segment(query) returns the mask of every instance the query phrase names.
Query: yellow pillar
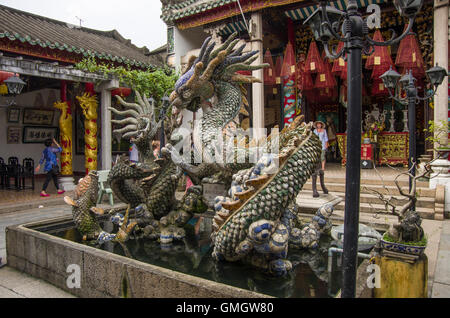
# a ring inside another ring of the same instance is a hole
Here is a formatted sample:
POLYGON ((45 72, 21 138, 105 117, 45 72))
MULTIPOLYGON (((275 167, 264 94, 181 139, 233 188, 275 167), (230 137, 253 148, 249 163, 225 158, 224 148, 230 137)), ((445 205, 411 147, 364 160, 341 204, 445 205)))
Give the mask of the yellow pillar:
POLYGON ((374 288, 374 298, 427 298, 428 296, 427 284, 428 272, 428 261, 427 257, 424 253, 415 263, 409 263, 402 260, 383 256, 377 256, 374 263, 380 267, 380 278, 381 288, 374 288))
POLYGON ((97 155, 98 151, 97 134, 97 124, 98 112, 97 114, 98 103, 96 95, 91 96, 90 93, 86 93, 81 96, 76 97, 78 100, 83 111, 85 119, 84 123, 85 129, 85 162, 86 174, 93 170, 97 170, 97 155))
POLYGON ((69 106, 67 102, 55 102, 54 107, 62 111, 59 120, 60 134, 62 150, 61 157, 61 174, 67 176, 73 175, 72 160, 72 115, 69 106))

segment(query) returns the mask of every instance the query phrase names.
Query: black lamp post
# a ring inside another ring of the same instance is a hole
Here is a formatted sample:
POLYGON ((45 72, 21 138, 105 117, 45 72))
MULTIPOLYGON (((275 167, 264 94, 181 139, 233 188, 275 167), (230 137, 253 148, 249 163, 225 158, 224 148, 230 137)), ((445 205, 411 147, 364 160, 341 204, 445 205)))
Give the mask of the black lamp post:
MULTIPOLYGON (((411 191, 413 179, 415 175, 415 168, 414 163, 417 162, 416 151, 416 121, 415 106, 419 101, 428 99, 434 96, 437 88, 443 81, 444 77, 447 75, 447 71, 443 68, 436 65, 436 66, 425 72, 426 73, 430 82, 433 86, 432 92, 427 92, 424 97, 418 97, 418 90, 415 84, 416 79, 413 76, 411 70, 407 71, 405 75, 401 77, 402 76, 392 69, 392 68, 380 76, 392 99, 408 107, 409 146, 408 168, 411 175, 409 179, 409 188, 411 191), (394 96, 391 91, 397 87, 399 81, 406 93, 406 97, 402 98, 394 96)), ((414 211, 415 207, 413 206, 410 210, 414 211)))
POLYGON ((401 15, 409 18, 408 27, 402 35, 396 38, 394 33, 390 40, 385 42, 378 42, 373 40, 368 36, 369 32, 367 22, 358 12, 357 0, 348 0, 346 13, 326 5, 328 1, 319 0, 320 7, 304 23, 309 23, 316 40, 323 43, 327 57, 335 59, 347 54, 348 64, 348 86, 347 158, 346 181, 343 257, 343 275, 342 298, 354 298, 356 287, 356 269, 357 265, 360 189, 360 168, 362 93, 362 50, 367 55, 373 54, 373 46, 388 46, 401 40, 410 32, 416 15, 420 10, 423 0, 394 0, 394 4, 401 15), (328 47, 328 41, 333 38, 345 43, 344 47, 340 52, 330 51, 328 47))

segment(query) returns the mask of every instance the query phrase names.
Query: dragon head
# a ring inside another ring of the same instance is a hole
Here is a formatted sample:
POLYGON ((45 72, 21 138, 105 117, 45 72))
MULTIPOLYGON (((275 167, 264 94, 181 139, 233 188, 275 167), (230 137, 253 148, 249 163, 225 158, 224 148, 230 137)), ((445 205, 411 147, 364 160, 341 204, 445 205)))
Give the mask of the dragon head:
POLYGON ((245 44, 234 50, 234 48, 240 39, 235 39, 238 33, 234 33, 218 48, 214 50, 215 43, 210 44, 211 37, 207 37, 202 46, 198 57, 192 56, 189 60, 186 70, 178 80, 175 85, 175 89, 170 96, 171 105, 181 109, 187 109, 195 112, 203 102, 214 96, 216 81, 224 81, 237 84, 244 83, 260 82, 257 78, 235 73, 239 71, 250 71, 260 69, 268 66, 268 64, 256 65, 249 65, 258 57, 254 56, 258 51, 254 51, 242 54, 245 44))

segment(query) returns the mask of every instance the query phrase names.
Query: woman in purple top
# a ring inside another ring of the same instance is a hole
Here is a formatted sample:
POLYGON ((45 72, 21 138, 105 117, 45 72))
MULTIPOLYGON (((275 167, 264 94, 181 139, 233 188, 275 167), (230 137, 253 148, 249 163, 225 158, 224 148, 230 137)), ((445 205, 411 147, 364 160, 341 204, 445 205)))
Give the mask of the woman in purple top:
POLYGON ((36 174, 40 169, 41 165, 45 162, 44 170, 46 173, 46 179, 43 185, 42 190, 40 194, 41 197, 49 197, 50 195, 46 193, 47 186, 52 178, 59 195, 66 191, 59 189, 58 184, 57 176, 59 169, 57 160, 56 153, 62 152, 62 149, 55 139, 51 140, 52 139, 47 139, 44 143, 46 147, 43 151, 41 159, 40 158, 39 165, 35 168, 36 174), (53 143, 55 146, 57 147, 53 147, 53 143))

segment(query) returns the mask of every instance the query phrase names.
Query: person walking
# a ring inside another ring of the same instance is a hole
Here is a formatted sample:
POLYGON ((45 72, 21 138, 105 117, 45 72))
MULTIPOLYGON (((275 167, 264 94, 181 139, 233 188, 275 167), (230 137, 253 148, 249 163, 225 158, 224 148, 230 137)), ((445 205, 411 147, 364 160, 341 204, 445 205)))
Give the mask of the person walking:
POLYGON ((137 144, 132 143, 129 150, 129 157, 131 162, 136 163, 140 160, 139 159, 138 149, 136 145, 137 144))
POLYGON ((56 154, 62 152, 62 149, 55 139, 52 140, 48 139, 43 143, 47 147, 42 151, 42 156, 37 167, 36 166, 35 173, 39 172, 41 165, 45 162, 44 170, 46 173, 46 178, 42 190, 40 194, 41 197, 47 197, 51 196, 45 192, 51 179, 53 179, 58 194, 62 194, 66 191, 59 189, 57 177, 59 170, 56 154))
POLYGON ((315 129, 314 132, 319 138, 322 144, 321 163, 318 164, 316 169, 312 175, 312 181, 313 197, 319 197, 319 193, 317 191, 317 185, 316 187, 317 180, 317 176, 319 174, 321 187, 324 194, 328 194, 328 190, 325 185, 324 178, 324 174, 326 159, 326 152, 329 145, 327 133, 325 129, 325 125, 322 121, 317 121, 313 124, 315 129))

